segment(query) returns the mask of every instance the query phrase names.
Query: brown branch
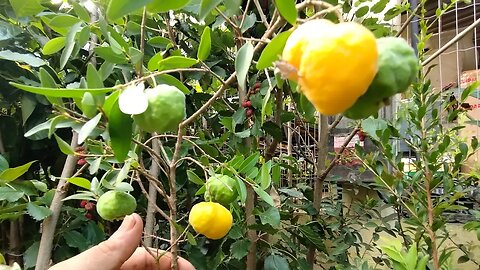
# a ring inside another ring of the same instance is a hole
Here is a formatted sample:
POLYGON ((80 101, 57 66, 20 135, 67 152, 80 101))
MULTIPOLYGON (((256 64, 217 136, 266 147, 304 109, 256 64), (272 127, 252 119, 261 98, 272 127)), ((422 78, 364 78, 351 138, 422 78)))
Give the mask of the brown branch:
MULTIPOLYGON (((42 233, 39 248, 35 269, 36 270, 44 270, 48 269, 50 262, 56 226, 58 221, 63 203, 63 200, 66 196, 68 192, 69 182, 65 181, 72 176, 76 167, 78 157, 72 155, 68 155, 65 162, 61 176, 57 185, 57 188, 50 207, 52 214, 43 221, 42 226, 42 233)), ((79 145, 77 144, 78 138, 78 134, 73 131, 73 135, 71 141, 70 146, 73 150, 79 145)))
POLYGON ((144 186, 140 178, 138 177, 134 177, 135 181, 137 181, 143 193, 149 202, 150 203, 152 203, 152 205, 158 213, 164 217, 167 221, 170 221, 170 217, 161 209, 155 204, 157 203, 153 201, 148 195, 149 195, 144 186))
MULTIPOLYGON (((153 242, 153 238, 150 236, 154 234, 155 220, 155 210, 157 195, 156 183, 152 181, 149 181, 149 185, 148 196, 150 199, 148 202, 145 221, 144 233, 145 237, 144 240, 144 244, 149 247, 152 247, 153 242)), ((150 167, 149 174, 154 178, 158 178, 160 171, 160 165, 156 162, 152 162, 150 167)), ((152 141, 152 150, 157 153, 161 150, 159 144, 158 139, 152 141)))

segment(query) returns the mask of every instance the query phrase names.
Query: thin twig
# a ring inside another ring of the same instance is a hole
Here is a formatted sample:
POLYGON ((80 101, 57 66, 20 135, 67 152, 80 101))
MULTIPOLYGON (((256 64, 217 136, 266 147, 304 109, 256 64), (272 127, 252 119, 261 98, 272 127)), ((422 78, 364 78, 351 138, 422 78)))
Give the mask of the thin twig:
POLYGON ((168 221, 170 222, 171 220, 169 216, 161 209, 156 205, 156 202, 151 201, 151 199, 148 195, 148 193, 143 185, 143 184, 139 177, 137 177, 133 178, 137 181, 142 191, 142 192, 145 196, 149 202, 151 202, 157 212, 168 221))
POLYGON ((253 0, 256 7, 260 16, 262 23, 266 26, 267 30, 270 26, 265 15, 261 6, 258 0, 253 0))

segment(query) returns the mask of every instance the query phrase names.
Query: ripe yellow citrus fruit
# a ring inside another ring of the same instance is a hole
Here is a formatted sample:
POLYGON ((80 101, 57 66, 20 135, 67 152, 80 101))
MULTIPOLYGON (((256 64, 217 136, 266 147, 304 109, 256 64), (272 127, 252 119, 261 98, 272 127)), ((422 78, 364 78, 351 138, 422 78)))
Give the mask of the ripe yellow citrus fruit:
POLYGON ((121 191, 112 191, 107 192, 100 196, 97 202, 97 212, 103 219, 108 220, 113 220, 122 218, 127 215, 132 214, 135 210, 137 205, 136 200, 133 196, 125 192, 121 191))
POLYGON ((189 222, 192 226, 194 230, 198 233, 205 235, 207 238, 215 240, 224 237, 229 231, 233 223, 233 217, 229 210, 220 204, 215 202, 200 202, 192 207, 189 216, 189 222))
POLYGON ((286 43, 283 53, 282 58, 292 69, 285 74, 289 79, 298 80, 300 89, 320 113, 327 115, 333 115, 342 112, 351 107, 360 96, 364 94, 372 81, 377 71, 377 64, 378 54, 376 40, 372 32, 358 23, 350 22, 336 24, 324 19, 310 20, 298 27, 290 36, 286 43))

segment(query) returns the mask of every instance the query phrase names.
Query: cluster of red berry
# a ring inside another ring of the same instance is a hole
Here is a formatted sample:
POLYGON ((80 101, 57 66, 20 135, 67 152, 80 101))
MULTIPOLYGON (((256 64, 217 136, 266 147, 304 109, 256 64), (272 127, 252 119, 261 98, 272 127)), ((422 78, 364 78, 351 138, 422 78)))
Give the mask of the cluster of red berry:
POLYGON ((80 207, 85 209, 88 212, 85 215, 86 218, 92 220, 96 219, 92 213, 95 209, 95 203, 86 201, 87 200, 82 200, 80 203, 80 207))
POLYGON ((358 137, 359 137, 359 141, 365 141, 366 135, 363 130, 359 130, 357 133, 358 137))
POLYGON ((252 88, 250 90, 247 96, 247 99, 243 101, 241 105, 242 107, 247 109, 246 112, 246 114, 247 118, 252 117, 254 113, 254 109, 250 100, 248 99, 250 95, 255 94, 261 88, 261 84, 260 82, 256 82, 252 88))
POLYGON ((79 146, 75 148, 75 156, 76 154, 79 158, 77 162, 77 165, 82 166, 86 164, 87 163, 85 159, 86 150, 85 147, 81 146, 79 146))

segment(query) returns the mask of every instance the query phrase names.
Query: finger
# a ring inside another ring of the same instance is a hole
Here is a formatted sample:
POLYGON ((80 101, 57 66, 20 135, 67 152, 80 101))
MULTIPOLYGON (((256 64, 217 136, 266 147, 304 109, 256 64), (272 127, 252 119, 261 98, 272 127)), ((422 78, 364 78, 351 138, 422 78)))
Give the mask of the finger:
MULTIPOLYGON (((122 265, 121 270, 171 270, 171 254, 167 253, 161 256, 160 255, 165 251, 158 250, 151 248, 150 250, 152 254, 148 252, 143 248, 137 248, 133 255, 122 265), (158 263, 156 258, 151 255, 160 256, 158 263)), ((192 264, 183 258, 178 257, 177 261, 179 270, 195 270, 192 264)))
POLYGON ((125 217, 120 227, 109 239, 70 259, 58 264, 51 268, 55 270, 71 269, 72 270, 80 269, 85 270, 95 270, 99 269, 106 270, 117 270, 134 252, 138 246, 142 235, 143 225, 142 220, 138 214, 134 214, 125 217))

